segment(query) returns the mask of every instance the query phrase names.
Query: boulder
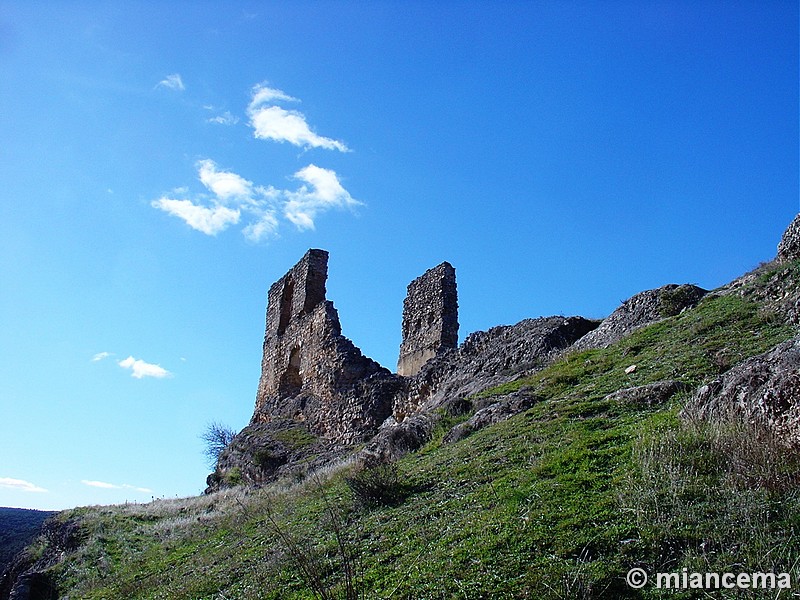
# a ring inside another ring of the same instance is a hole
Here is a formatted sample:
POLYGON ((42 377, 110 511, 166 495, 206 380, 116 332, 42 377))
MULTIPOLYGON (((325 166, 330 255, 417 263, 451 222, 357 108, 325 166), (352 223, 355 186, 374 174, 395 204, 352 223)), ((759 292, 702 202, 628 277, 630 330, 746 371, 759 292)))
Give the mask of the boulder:
POLYGON ((800 335, 776 346, 773 350, 746 360, 712 382, 699 388, 681 415, 685 418, 720 419, 734 415, 751 422, 764 425, 786 444, 800 447, 800 335))
POLYGON ((627 388, 612 393, 606 396, 605 399, 622 404, 630 404, 652 406, 665 403, 669 399, 678 392, 686 389, 686 385, 680 382, 672 380, 665 380, 646 385, 627 388))

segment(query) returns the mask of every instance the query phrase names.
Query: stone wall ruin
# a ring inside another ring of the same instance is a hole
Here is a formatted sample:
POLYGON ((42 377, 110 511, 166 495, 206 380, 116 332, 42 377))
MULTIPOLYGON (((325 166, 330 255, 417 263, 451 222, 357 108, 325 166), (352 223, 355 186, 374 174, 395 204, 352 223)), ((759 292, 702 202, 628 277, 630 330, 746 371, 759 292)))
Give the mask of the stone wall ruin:
POLYGON ((402 340, 397 369, 399 375, 408 377, 416 375, 425 363, 446 350, 456 348, 458 343, 458 309, 455 270, 448 262, 444 262, 427 271, 408 285, 406 298, 404 302, 402 328, 402 340))
POLYGON ((458 347, 458 309, 455 270, 447 261, 431 269, 409 284, 403 312, 403 335, 396 375, 366 356, 342 333, 337 311, 326 297, 328 252, 312 249, 288 272, 269 288, 261 374, 253 418, 221 454, 215 471, 209 478, 209 490, 217 489, 233 471, 250 483, 259 484, 322 465, 343 456, 357 445, 366 443, 364 457, 382 457, 417 448, 429 435, 430 415, 440 407, 470 405, 469 395, 508 379, 515 371, 538 367, 597 325, 584 319, 556 317, 537 319, 473 334, 458 347))
POLYGON ((340 443, 356 443, 372 435, 391 412, 392 397, 398 387, 395 376, 376 362, 364 356, 354 344, 342 335, 338 314, 333 304, 325 298, 328 252, 312 249, 285 275, 271 286, 269 292, 261 374, 252 424, 265 423, 286 419, 303 422, 313 435, 340 443))

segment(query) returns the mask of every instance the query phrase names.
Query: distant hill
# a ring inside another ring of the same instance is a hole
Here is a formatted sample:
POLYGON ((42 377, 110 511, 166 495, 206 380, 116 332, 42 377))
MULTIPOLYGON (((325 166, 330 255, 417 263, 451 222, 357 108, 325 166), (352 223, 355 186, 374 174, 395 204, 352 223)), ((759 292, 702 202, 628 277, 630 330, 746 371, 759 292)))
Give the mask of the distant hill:
POLYGON ((55 512, 9 508, 0 508, 0 574, 2 574, 10 564, 16 554, 29 543, 39 532, 44 521, 55 514, 55 512))

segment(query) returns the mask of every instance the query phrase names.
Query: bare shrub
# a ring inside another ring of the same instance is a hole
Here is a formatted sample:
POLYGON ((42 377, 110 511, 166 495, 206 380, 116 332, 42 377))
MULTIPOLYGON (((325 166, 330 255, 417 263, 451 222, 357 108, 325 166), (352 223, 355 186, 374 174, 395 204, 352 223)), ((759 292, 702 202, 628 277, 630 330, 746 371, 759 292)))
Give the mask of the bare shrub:
POLYGON ((206 430, 199 436, 205 443, 204 455, 205 455, 211 468, 215 467, 221 453, 230 443, 236 434, 236 432, 227 426, 217 422, 212 422, 207 425, 206 430))

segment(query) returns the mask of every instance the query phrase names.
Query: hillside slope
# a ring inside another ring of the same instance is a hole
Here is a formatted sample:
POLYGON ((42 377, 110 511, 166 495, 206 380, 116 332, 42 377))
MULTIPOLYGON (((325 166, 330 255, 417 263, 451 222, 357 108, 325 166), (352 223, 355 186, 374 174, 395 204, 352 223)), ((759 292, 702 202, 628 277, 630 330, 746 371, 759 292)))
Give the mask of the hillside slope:
MULTIPOLYGON (((794 396, 759 413, 747 410, 749 399, 740 393, 730 406, 707 411, 702 390, 753 356, 768 360, 770 350, 797 335, 796 309, 800 304, 800 261, 785 253, 777 260, 703 297, 696 305, 634 330, 607 345, 564 353, 544 368, 469 397, 467 408, 438 407, 427 443, 388 465, 368 466, 346 459, 298 482, 288 480, 258 488, 240 486, 196 498, 157 501, 152 504, 83 508, 60 513, 56 527, 28 548, 29 569, 54 587, 53 598, 426 598, 662 598, 653 584, 635 590, 626 584, 625 575, 634 566, 649 572, 794 572, 800 559, 800 544, 794 532, 800 529, 800 453, 777 415, 793 410, 794 396), (510 407, 503 420, 475 421, 481 410, 499 410, 510 407)), ((765 597, 764 590, 717 590, 712 597, 765 597)), ((671 591, 673 598, 709 598, 704 590, 671 591)), ((769 597, 789 597, 786 590, 771 590, 769 597)))
POLYGON ((34 539, 40 531, 43 523, 46 519, 56 514, 56 512, 0 507, 0 577, 4 576, 6 571, 11 565, 14 557, 34 539))

